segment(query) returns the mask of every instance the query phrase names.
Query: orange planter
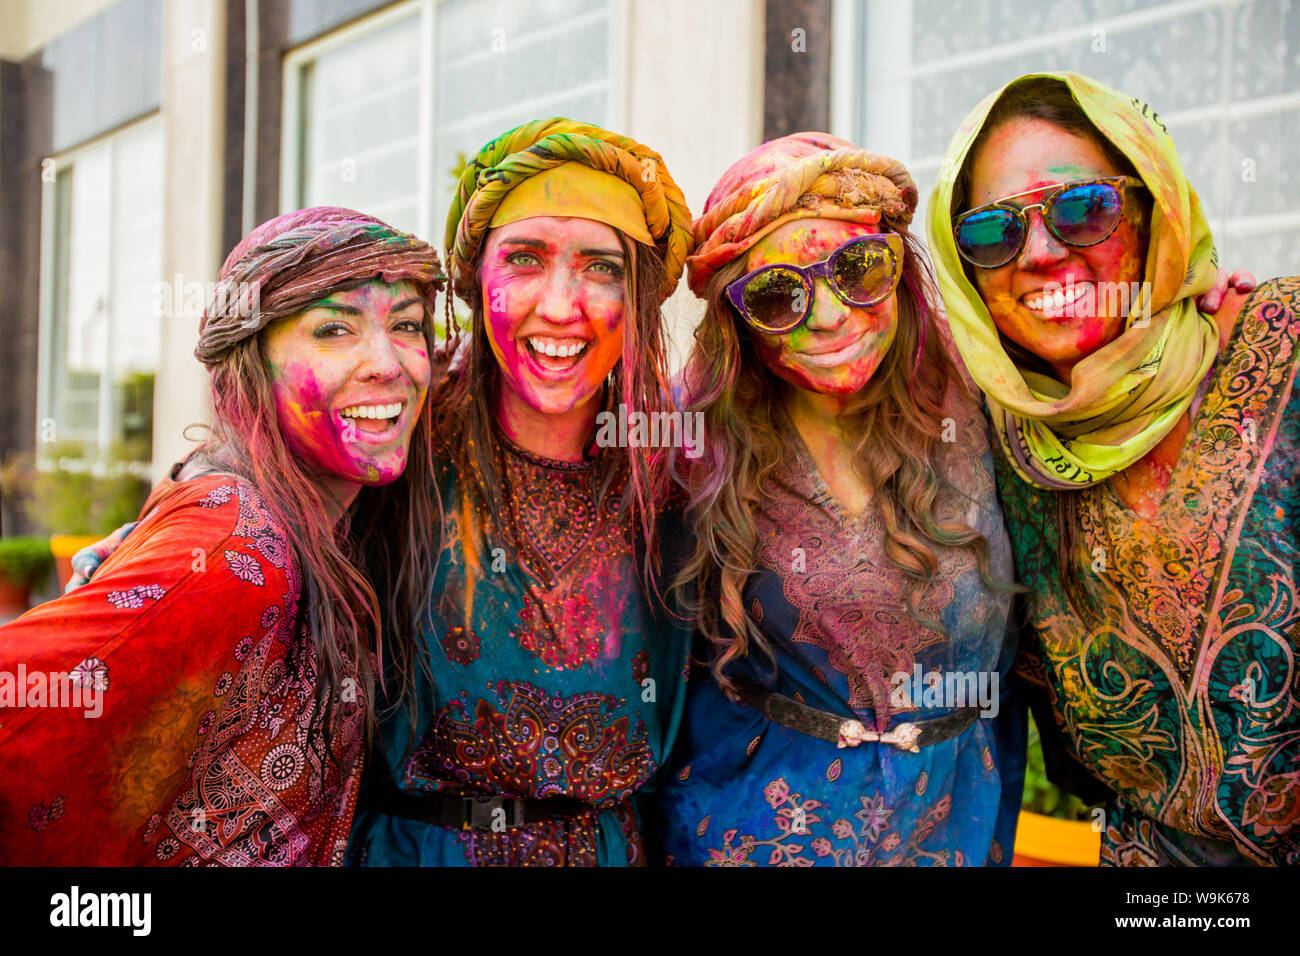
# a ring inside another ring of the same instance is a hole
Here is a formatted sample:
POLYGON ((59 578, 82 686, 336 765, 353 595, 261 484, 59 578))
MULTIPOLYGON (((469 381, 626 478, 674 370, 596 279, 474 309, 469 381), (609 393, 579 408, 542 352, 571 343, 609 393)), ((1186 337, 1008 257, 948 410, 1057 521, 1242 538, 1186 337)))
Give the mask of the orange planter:
POLYGON ((66 587, 72 576, 71 558, 79 551, 101 540, 101 536, 55 535, 50 537, 50 546, 54 556, 59 583, 60 591, 66 587))
POLYGON ((1062 820, 1022 810, 1019 817, 1012 866, 1056 866, 1097 867, 1100 855, 1100 833, 1093 829, 1091 822, 1062 820))

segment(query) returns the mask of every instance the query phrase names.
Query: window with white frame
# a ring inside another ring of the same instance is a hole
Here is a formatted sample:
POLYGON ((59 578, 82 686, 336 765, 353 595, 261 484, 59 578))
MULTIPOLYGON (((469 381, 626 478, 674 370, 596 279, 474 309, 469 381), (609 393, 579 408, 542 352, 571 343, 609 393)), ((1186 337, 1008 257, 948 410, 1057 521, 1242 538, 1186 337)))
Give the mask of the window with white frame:
POLYGON ((152 456, 153 381, 157 369, 160 327, 156 288, 162 274, 163 136, 161 120, 155 116, 55 159, 54 180, 44 195, 41 348, 39 401, 43 443, 52 442, 60 457, 98 468, 112 461, 146 476, 152 456))
POLYGON ((863 146, 901 159, 915 175, 925 207, 949 140, 968 111, 986 95, 1023 73, 1066 69, 1092 76, 1153 106, 1170 129, 1186 171, 1203 204, 1225 267, 1250 269, 1261 277, 1296 274, 1300 229, 1300 7, 1288 0, 1071 0, 1046 4, 1036 0, 985 0, 957 5, 947 0, 836 0, 836 128, 863 146))
POLYGON ((501 0, 413 0, 392 6, 290 53, 285 60, 285 98, 281 193, 283 210, 323 204, 357 208, 442 247, 444 220, 456 187, 453 173, 491 137, 531 119, 564 116, 605 126, 618 121, 618 79, 613 51, 618 35, 616 20, 621 0, 553 0, 527 5, 501 0))

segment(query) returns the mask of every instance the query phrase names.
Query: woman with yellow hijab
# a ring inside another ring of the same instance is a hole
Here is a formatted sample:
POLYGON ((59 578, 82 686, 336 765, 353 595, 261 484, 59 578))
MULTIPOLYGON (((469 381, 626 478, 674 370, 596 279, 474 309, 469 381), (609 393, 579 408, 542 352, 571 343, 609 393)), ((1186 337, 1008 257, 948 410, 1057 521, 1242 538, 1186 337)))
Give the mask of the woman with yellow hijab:
POLYGON ((1296 655, 1300 610, 1296 569, 1300 559, 1300 399, 1295 395, 1300 280, 1276 279, 1210 317, 1197 310, 1196 296, 1214 287, 1217 259, 1210 230, 1164 125, 1150 106, 1074 73, 1023 76, 977 105, 952 140, 930 208, 930 238, 954 341, 985 397, 1000 449, 999 484, 1035 639, 1027 641, 1020 670, 1048 693, 1054 722, 1074 757, 1109 790, 1101 862, 1110 865, 1300 864, 1300 700, 1296 655))

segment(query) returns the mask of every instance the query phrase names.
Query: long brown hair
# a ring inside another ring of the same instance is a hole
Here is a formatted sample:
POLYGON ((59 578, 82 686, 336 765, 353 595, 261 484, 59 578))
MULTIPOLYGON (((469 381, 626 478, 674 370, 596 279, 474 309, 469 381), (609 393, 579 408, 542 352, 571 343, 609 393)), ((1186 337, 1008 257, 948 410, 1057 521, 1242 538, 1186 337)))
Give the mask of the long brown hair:
MULTIPOLYGON (((367 731, 377 724, 374 689, 377 678, 370 655, 409 659, 421 638, 421 623, 429 607, 440 542, 441 515, 435 519, 436 496, 430 495, 432 469, 429 403, 422 408, 412 434, 406 467, 400 479, 383 487, 363 487, 342 519, 334 521, 338 509, 319 472, 290 452, 277 413, 263 346, 265 331, 236 343, 211 372, 213 419, 210 436, 195 452, 204 466, 236 474, 251 483, 286 538, 301 583, 297 603, 312 638, 317 680, 310 739, 317 740, 317 727, 326 753, 332 754, 333 723, 330 704, 364 699, 367 731), (348 680, 359 681, 360 687, 349 687, 348 680)), ((426 295, 423 322, 426 344, 433 342, 432 295, 426 295)), ((354 288, 369 280, 342 283, 334 292, 354 288)))
MULTIPOLYGON (((499 473, 496 404, 500 387, 500 369, 488 340, 480 285, 475 284, 468 300, 471 312, 469 333, 462 332, 454 322, 448 295, 447 324, 451 332, 450 350, 462 352, 460 370, 448 376, 444 392, 430 398, 436 412, 433 427, 439 454, 448 458, 461 479, 468 479, 485 509, 489 527, 500 528, 503 512, 502 477, 499 473)), ((625 257, 625 314, 622 356, 605 383, 604 408, 609 411, 619 401, 630 411, 653 413, 668 410, 667 347, 659 292, 665 273, 663 254, 654 246, 634 241, 616 229, 625 257)), ((664 450, 628 448, 623 455, 603 454, 597 465, 598 498, 607 493, 620 468, 626 468, 628 479, 620 507, 620 518, 632 522, 643 542, 642 580, 648 594, 657 593, 658 554, 655 519, 669 491, 668 456, 664 450)), ((478 274, 483 251, 473 266, 478 274)))
MULTIPOLYGON (((777 430, 787 386, 762 365, 752 334, 725 297, 726 286, 746 272, 743 256, 720 269, 708 282, 706 311, 685 369, 689 412, 703 411, 706 438, 702 457, 677 469, 690 495, 687 515, 695 536, 695 548, 674 582, 681 602, 712 646, 712 674, 722 688, 733 691, 725 667, 756 649, 771 661, 774 653, 744 605, 743 588, 758 566, 759 541, 753 513, 767 491, 768 481, 791 454, 777 430)), ((904 607, 913 618, 942 633, 942 625, 921 615, 921 599, 939 567, 934 548, 968 547, 976 554, 981 575, 991 585, 988 544, 981 534, 963 523, 938 521, 932 509, 944 482, 932 463, 943 429, 945 395, 952 386, 974 401, 948 356, 933 324, 938 296, 925 252, 916 240, 904 232, 905 252, 902 280, 897 294, 898 324, 895 339, 876 372, 839 417, 847 433, 855 436, 854 461, 884 519, 886 558, 912 582, 904 607)))

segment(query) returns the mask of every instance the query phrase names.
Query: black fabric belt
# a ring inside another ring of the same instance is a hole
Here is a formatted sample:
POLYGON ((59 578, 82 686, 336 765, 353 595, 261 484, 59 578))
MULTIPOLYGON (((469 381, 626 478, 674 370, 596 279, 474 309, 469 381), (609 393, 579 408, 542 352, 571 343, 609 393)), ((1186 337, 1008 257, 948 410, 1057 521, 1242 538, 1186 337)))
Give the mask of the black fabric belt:
POLYGON ((882 735, 866 727, 858 721, 812 707, 770 690, 743 676, 732 677, 732 683, 743 700, 775 722, 797 732, 837 744, 846 737, 864 742, 887 743, 911 752, 919 752, 920 747, 942 742, 961 733, 973 724, 981 708, 962 708, 949 715, 924 721, 900 723, 882 735))
POLYGON ((368 810, 445 827, 464 829, 489 829, 512 828, 558 817, 569 816, 595 808, 576 799, 560 796, 539 799, 502 796, 466 796, 438 793, 410 793, 391 787, 377 786, 364 788, 358 800, 358 810, 368 810))

